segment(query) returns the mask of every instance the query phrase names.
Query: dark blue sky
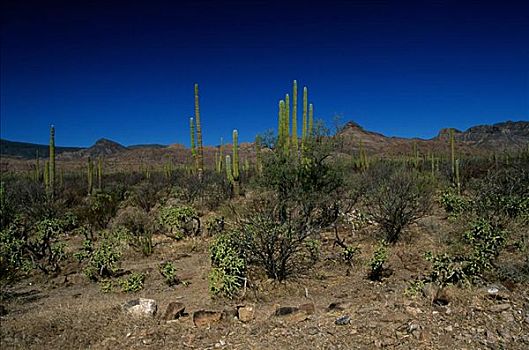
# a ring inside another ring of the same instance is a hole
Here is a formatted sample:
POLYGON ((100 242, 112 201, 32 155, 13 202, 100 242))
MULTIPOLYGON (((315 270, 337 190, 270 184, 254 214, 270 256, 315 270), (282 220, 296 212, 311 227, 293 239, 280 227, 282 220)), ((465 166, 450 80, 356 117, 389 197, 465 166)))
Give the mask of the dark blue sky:
POLYGON ((510 120, 529 120, 529 6, 527 1, 416 1, 322 1, 319 5, 306 2, 236 1, 110 1, 2 0, 0 103, 1 137, 13 140, 47 143, 49 123, 56 124, 58 145, 87 146, 102 136, 124 144, 151 143, 189 143, 188 119, 193 113, 193 83, 200 83, 204 140, 206 144, 217 144, 221 136, 229 140, 232 128, 237 128, 243 141, 253 140, 255 134, 276 126, 277 102, 291 87, 291 81, 297 78, 299 86, 308 85, 316 116, 331 123, 334 115, 340 115, 343 121, 354 120, 366 128, 393 136, 433 137, 440 128, 452 126, 463 129, 473 125, 510 120))

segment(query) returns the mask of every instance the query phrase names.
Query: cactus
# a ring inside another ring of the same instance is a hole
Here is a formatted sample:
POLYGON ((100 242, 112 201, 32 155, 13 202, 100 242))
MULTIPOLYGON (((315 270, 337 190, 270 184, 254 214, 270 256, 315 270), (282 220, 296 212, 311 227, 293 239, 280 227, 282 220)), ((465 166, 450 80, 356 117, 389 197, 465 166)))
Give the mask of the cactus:
POLYGON ((308 127, 308 131, 307 135, 310 139, 313 135, 314 114, 313 104, 311 102, 309 105, 309 118, 308 127))
POLYGON ((218 149, 218 154, 216 153, 216 170, 219 174, 220 173, 222 172, 223 164, 223 139, 221 136, 219 150, 218 149))
POLYGON ((55 171, 56 167, 55 160, 55 130, 53 125, 51 125, 50 130, 49 153, 49 193, 53 198, 55 191, 55 171))
POLYGON ((284 127, 285 139, 285 150, 288 151, 290 144, 290 136, 291 138, 290 131, 290 101, 289 94, 286 94, 285 97, 284 121, 285 125, 284 127))
POLYGON ((93 167, 93 163, 90 156, 89 158, 88 156, 87 165, 87 170, 88 190, 88 194, 89 196, 92 195, 93 191, 93 175, 94 170, 93 167))
POLYGON ((239 162, 238 141, 238 132, 237 130, 233 130, 232 137, 233 135, 233 151, 232 149, 233 157, 233 165, 232 163, 233 171, 233 177, 235 181, 239 181, 240 174, 239 171, 239 162))
POLYGON ((189 121, 190 123, 190 134, 191 150, 193 161, 195 164, 196 167, 197 157, 197 153, 196 148, 195 137, 194 118, 192 117, 191 116, 189 121))
POLYGON ((232 185, 234 182, 234 181, 232 169, 231 159, 230 155, 226 155, 226 175, 228 180, 232 185))
POLYGON ((455 169, 456 165, 455 154, 455 143, 454 130, 452 127, 449 132, 449 138, 451 154, 451 170, 452 178, 454 181, 455 177, 455 169))
POLYGON ((202 132, 200 119, 199 96, 198 84, 194 84, 194 89, 195 113, 196 128, 197 138, 197 167, 198 173, 200 180, 202 177, 204 164, 203 161, 203 153, 202 132))
POLYGON ((308 91, 306 85, 303 89, 303 100, 302 125, 302 149, 306 141, 307 135, 307 117, 308 97, 308 91))
POLYGON ((291 141, 292 147, 294 154, 297 154, 298 148, 297 124, 297 82, 295 79, 293 82, 292 109, 292 136, 291 141))
POLYGON ((102 177, 103 173, 102 164, 102 158, 98 156, 97 176, 98 182, 98 189, 101 190, 102 188, 102 177))
POLYGON ((461 195, 461 191, 460 174, 460 160, 458 159, 456 159, 455 164, 455 180, 458 194, 461 195))
POLYGON ((281 148, 284 146, 284 140, 286 136, 285 134, 285 130, 284 125, 285 127, 284 118, 284 110, 285 108, 283 99, 279 101, 278 123, 278 147, 281 148))

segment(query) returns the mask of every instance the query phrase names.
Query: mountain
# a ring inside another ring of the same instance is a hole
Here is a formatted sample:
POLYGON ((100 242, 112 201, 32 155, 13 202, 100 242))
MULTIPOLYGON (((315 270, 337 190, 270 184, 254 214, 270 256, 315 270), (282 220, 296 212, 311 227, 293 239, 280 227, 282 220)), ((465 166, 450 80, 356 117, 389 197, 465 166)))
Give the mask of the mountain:
MULTIPOLYGON (((59 161, 69 161, 80 160, 87 157, 97 158, 102 157, 115 163, 142 165, 150 164, 154 166, 169 161, 176 163, 182 163, 189 162, 191 158, 191 151, 183 145, 178 144, 166 146, 157 144, 125 146, 104 138, 99 140, 92 146, 87 148, 71 147, 56 147, 59 161)), ((436 137, 430 139, 391 137, 365 129, 355 122, 350 121, 342 127, 338 134, 342 136, 343 144, 341 152, 345 154, 357 154, 361 147, 369 154, 385 155, 390 156, 411 154, 416 146, 421 154, 432 152, 436 154, 445 154, 449 153, 448 142, 450 129, 442 129, 436 137)), ((491 125, 479 125, 471 127, 464 131, 453 129, 457 145, 458 153, 471 155, 487 153, 492 151, 499 152, 506 150, 514 150, 525 149, 529 143, 529 121, 508 121, 491 125)), ((0 143, 0 154, 2 158, 2 163, 6 164, 8 159, 16 159, 23 160, 34 159, 38 150, 40 157, 44 158, 48 156, 48 145, 43 145, 10 141, 2 139, 0 143)), ((240 144, 241 160, 254 157, 254 150, 252 144, 240 144)), ((213 164, 217 147, 213 146, 204 146, 205 163, 213 164)), ((231 151, 231 147, 228 143, 224 148, 225 155, 231 151)))
MULTIPOLYGON (((338 132, 343 137, 344 153, 355 153, 361 148, 372 154, 391 155, 411 154, 415 146, 423 155, 429 152, 440 153, 446 153, 448 150, 447 146, 449 138, 450 128, 442 129, 437 136, 431 139, 388 137, 379 133, 366 130, 354 122, 349 122, 338 132)), ((495 151, 517 150, 525 148, 529 143, 529 121, 507 121, 491 125, 480 125, 471 127, 464 131, 453 129, 459 153, 464 154, 476 154, 495 151)))
MULTIPOLYGON (((0 139, 0 155, 5 156, 9 156, 17 158, 26 159, 35 159, 38 151, 39 157, 46 158, 49 156, 49 146, 47 145, 28 143, 23 142, 11 141, 4 139, 0 139)), ((56 147, 56 154, 60 154, 66 152, 75 152, 83 149, 79 147, 56 147)))
MULTIPOLYGON (((519 121, 515 122, 511 121, 507 121, 491 125, 480 125, 472 127, 463 132, 455 130, 454 134, 456 141, 459 141, 490 149, 500 149, 512 147, 525 147, 529 141, 529 122, 523 121, 519 121)), ((449 129, 443 129, 435 139, 442 140, 448 140, 449 129)))

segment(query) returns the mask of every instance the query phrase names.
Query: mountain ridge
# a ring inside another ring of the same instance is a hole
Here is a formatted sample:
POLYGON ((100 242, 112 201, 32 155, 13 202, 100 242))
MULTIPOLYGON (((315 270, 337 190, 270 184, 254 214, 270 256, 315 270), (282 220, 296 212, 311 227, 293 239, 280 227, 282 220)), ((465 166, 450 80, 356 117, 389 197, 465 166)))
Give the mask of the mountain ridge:
MULTIPOLYGON (((344 146, 345 153, 356 153, 361 147, 371 154, 402 154, 408 152, 416 145, 421 151, 436 152, 445 150, 449 135, 449 131, 453 129, 455 138, 464 153, 473 153, 489 151, 501 151, 526 147, 529 142, 529 121, 505 121, 493 124, 483 124, 472 126, 463 131, 454 128, 442 128, 435 137, 429 139, 388 136, 378 132, 367 130, 357 123, 351 120, 346 123, 340 129, 337 134, 344 137, 344 146)), ((163 158, 165 154, 189 152, 188 148, 180 144, 169 145, 153 144, 141 144, 126 146, 112 140, 100 137, 91 147, 56 147, 58 158, 64 160, 91 157, 118 157, 122 155, 126 157, 138 157, 145 158, 155 154, 157 158, 163 158)), ((48 146, 46 145, 0 139, 0 156, 22 159, 34 159, 38 150, 39 157, 46 158, 48 154, 48 146)), ((208 153, 213 153, 217 146, 204 146, 208 153)), ((252 146, 247 146, 249 153, 252 146)), ((225 146, 229 149, 229 144, 225 146)), ((178 158, 183 158, 182 154, 178 158)))

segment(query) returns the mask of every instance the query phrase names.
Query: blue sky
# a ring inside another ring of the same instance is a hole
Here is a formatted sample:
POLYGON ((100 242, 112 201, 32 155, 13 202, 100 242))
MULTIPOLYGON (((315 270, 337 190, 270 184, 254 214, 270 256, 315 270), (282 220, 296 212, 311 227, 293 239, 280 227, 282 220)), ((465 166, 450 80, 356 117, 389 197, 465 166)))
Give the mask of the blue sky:
POLYGON ((315 115, 331 124, 335 114, 343 121, 354 120, 367 129, 394 136, 431 138, 443 127, 465 128, 475 125, 509 120, 529 120, 529 6, 527 2, 445 1, 328 1, 313 5, 301 2, 249 1, 113 1, 3 0, 1 10, 0 95, 1 137, 12 140, 47 143, 49 124, 56 124, 57 144, 65 146, 89 146, 102 136, 127 145, 143 143, 189 143, 188 119, 193 113, 193 84, 198 81, 201 92, 201 113, 205 144, 217 144, 220 138, 229 139, 233 128, 238 128, 241 141, 252 141, 255 134, 276 127, 277 101, 290 91, 293 78, 309 88, 309 100, 315 104, 315 115))

